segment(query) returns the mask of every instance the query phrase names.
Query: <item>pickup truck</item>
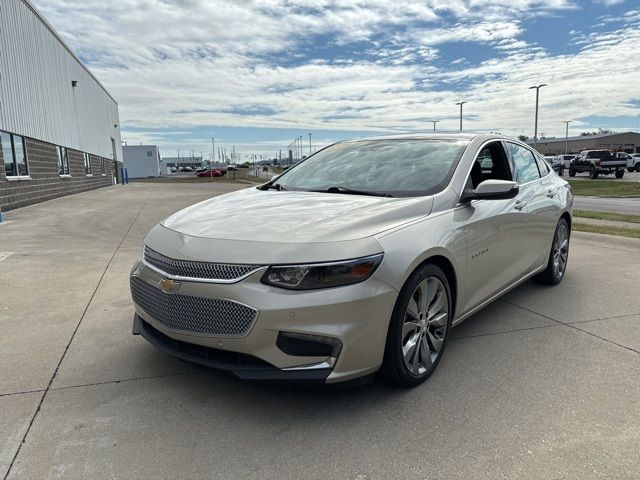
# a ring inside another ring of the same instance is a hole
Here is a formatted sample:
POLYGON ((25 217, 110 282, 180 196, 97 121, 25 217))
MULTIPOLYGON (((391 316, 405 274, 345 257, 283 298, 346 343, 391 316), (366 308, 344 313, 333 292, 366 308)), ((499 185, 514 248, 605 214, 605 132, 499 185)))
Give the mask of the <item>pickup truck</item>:
POLYGON ((599 174, 609 174, 614 173, 616 178, 622 178, 627 167, 627 161, 624 159, 619 159, 612 155, 610 151, 601 149, 599 150, 585 150, 579 153, 571 162, 569 169, 569 176, 574 177, 577 173, 588 172, 591 179, 596 179, 599 174))

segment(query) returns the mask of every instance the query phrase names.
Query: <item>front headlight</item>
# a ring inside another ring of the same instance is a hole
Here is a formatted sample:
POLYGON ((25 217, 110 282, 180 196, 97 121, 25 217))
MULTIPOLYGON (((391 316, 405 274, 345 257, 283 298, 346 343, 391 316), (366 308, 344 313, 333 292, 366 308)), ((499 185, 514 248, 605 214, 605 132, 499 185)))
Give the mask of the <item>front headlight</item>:
POLYGON ((268 268, 262 278, 262 283, 286 289, 303 290, 327 288, 347 285, 362 282, 370 278, 381 262, 383 257, 383 253, 351 260, 328 263, 274 266, 268 268))

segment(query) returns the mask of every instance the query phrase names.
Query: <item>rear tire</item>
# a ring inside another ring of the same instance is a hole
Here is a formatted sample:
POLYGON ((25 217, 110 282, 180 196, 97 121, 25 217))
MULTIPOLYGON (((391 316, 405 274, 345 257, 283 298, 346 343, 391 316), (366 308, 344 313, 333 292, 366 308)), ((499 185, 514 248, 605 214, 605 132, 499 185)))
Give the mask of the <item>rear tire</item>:
POLYGON ((568 261, 569 250, 570 230, 568 223, 564 218, 560 218, 555 230, 551 249, 545 270, 531 278, 537 283, 548 285, 555 285, 561 282, 565 274, 568 261))
POLYGON ((618 179, 623 178, 624 174, 624 170, 620 169, 621 170, 616 170, 615 175, 616 178, 618 179))
POLYGON ((564 174, 564 168, 561 168, 559 172, 559 176, 563 176, 564 174))
POLYGON ((627 168, 627 170, 629 173, 633 173, 635 171, 634 168, 627 168))
POLYGON ((640 162, 638 162, 635 166, 635 171, 639 173, 640 173, 640 162))
POLYGON ((575 177, 576 173, 575 169, 573 167, 569 167, 569 176, 571 177, 575 177))
POLYGON ((592 179, 597 179, 598 175, 598 173, 594 166, 590 166, 589 171, 589 178, 592 179))
POLYGON ((446 275, 437 265, 426 264, 412 274, 401 289, 390 320, 381 372, 385 379, 401 387, 407 388, 416 386, 425 381, 434 371, 442 358, 451 326, 453 311, 453 306, 450 288, 446 275))

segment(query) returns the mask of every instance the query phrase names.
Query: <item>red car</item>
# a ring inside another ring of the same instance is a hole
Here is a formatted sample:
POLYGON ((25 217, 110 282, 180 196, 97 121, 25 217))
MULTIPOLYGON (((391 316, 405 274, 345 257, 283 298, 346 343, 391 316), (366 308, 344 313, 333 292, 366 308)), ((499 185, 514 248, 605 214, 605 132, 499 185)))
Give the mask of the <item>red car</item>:
POLYGON ((207 170, 197 173, 198 178, 199 177, 219 177, 223 176, 222 172, 220 170, 214 169, 209 169, 211 170, 207 170))

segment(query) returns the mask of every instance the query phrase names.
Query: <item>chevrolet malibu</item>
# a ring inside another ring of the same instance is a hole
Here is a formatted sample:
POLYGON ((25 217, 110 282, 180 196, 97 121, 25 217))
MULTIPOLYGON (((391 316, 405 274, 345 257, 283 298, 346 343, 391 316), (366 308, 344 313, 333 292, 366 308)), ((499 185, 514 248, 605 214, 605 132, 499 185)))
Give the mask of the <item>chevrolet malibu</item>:
POLYGON ((451 329, 509 290, 528 279, 551 285, 561 282, 567 266, 573 197, 569 185, 555 174, 541 156, 520 141, 498 135, 477 134, 425 135, 414 134, 366 138, 340 142, 326 147, 265 184, 209 199, 172 215, 152 229, 145 238, 142 253, 131 272, 130 283, 135 309, 133 330, 160 349, 183 360, 231 372, 244 379, 340 382, 378 373, 400 386, 412 387, 426 380, 441 361, 451 329))

